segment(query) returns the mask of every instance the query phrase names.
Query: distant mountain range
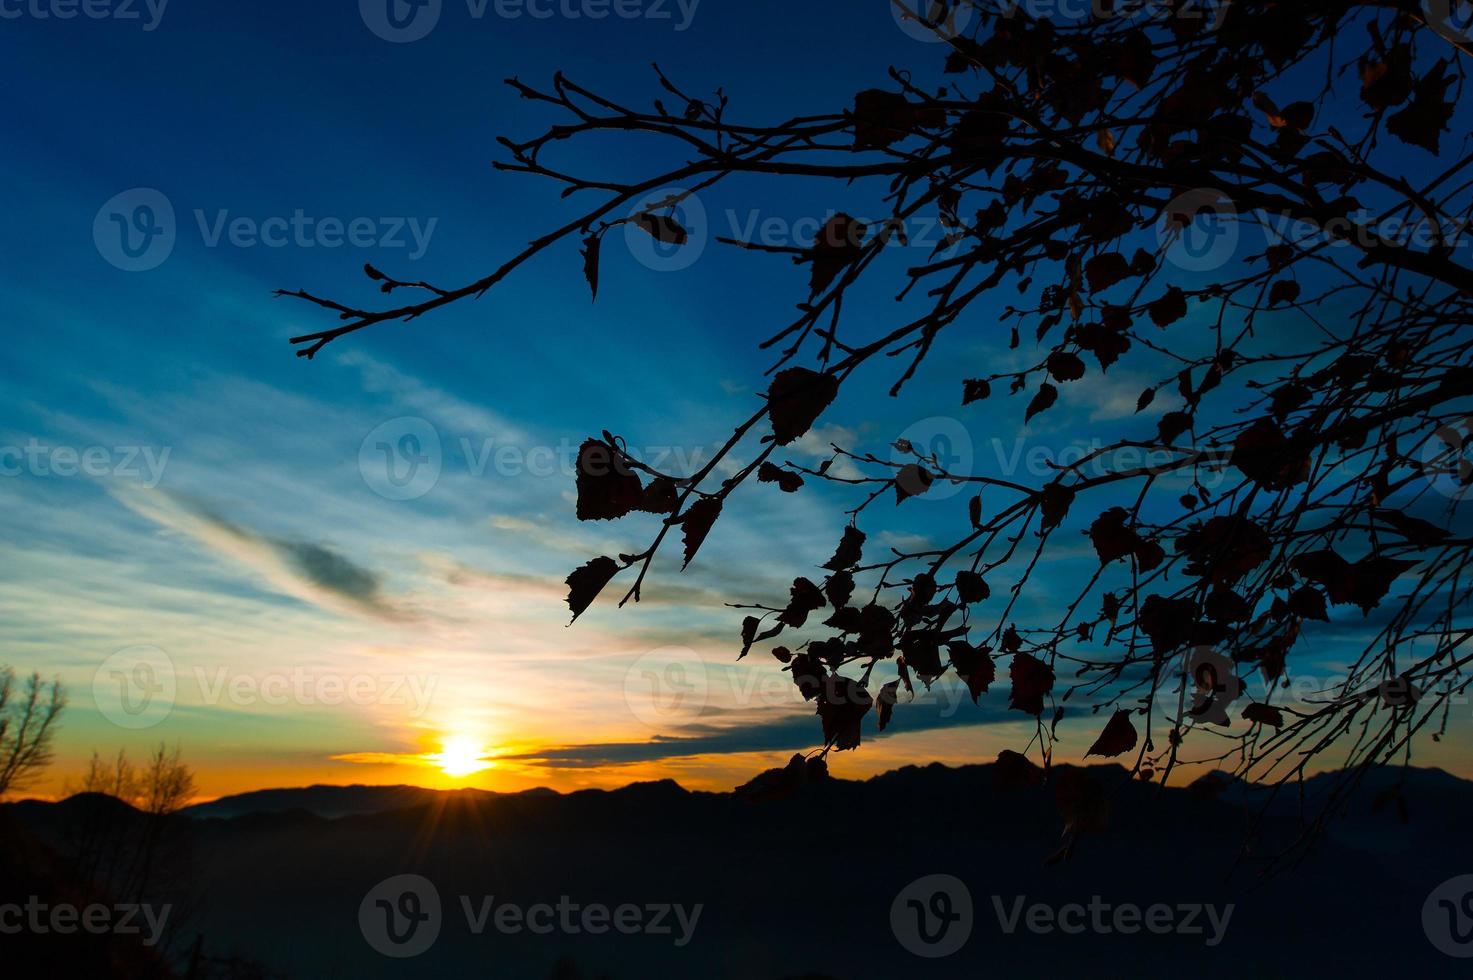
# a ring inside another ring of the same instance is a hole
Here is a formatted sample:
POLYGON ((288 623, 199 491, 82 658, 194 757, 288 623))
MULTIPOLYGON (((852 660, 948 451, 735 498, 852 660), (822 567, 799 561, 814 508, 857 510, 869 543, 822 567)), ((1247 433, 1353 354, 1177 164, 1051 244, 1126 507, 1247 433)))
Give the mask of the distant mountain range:
MULTIPOLYGON (((278 813, 299 810, 327 819, 429 804, 453 798, 486 800, 503 794, 474 789, 440 791, 405 785, 383 786, 349 785, 315 785, 304 788, 269 789, 228 796, 190 807, 183 812, 194 818, 228 819, 251 814, 278 813)), ((532 790, 539 793, 552 793, 552 790, 532 790)))
MULTIPOLYGON (((859 782, 828 778, 820 768, 797 761, 732 793, 689 792, 668 780, 607 791, 498 793, 393 787, 321 786, 247 793, 190 808, 171 830, 191 870, 151 898, 177 903, 184 926, 170 950, 182 976, 190 950, 217 964, 238 956, 289 977, 705 978, 1005 977, 1079 970, 1092 977, 1254 977, 1465 976, 1468 963, 1435 950, 1423 926, 1423 907, 1434 887, 1458 874, 1473 874, 1473 784, 1438 770, 1373 770, 1314 847, 1266 877, 1263 861, 1296 843, 1336 786, 1330 774, 1310 778, 1270 804, 1266 792, 1214 775, 1180 790, 1131 781, 1121 767, 1057 768, 1045 786, 1010 766, 909 767, 859 782), (550 934, 496 929, 500 907, 556 906, 638 907, 669 906, 700 914, 685 932, 599 933, 557 925, 550 934), (917 928, 939 936, 965 897, 913 882, 940 873, 962 882, 972 907, 969 937, 956 952, 936 959, 915 955, 917 928), (391 956, 411 949, 425 898, 386 878, 422 875, 439 899, 438 937, 416 956, 391 956), (1130 931, 1132 909, 1167 908, 1175 932, 1130 931), (1226 914, 1214 942, 1205 912, 1186 924, 1184 909, 1195 905, 1226 914), (1089 922, 1082 933, 1068 932, 1075 903, 1089 922), (384 938, 390 927, 414 938, 403 948, 384 938)), ((4 838, 63 855, 83 821, 136 822, 142 816, 114 801, 77 796, 61 803, 24 802, 0 807, 4 838)))

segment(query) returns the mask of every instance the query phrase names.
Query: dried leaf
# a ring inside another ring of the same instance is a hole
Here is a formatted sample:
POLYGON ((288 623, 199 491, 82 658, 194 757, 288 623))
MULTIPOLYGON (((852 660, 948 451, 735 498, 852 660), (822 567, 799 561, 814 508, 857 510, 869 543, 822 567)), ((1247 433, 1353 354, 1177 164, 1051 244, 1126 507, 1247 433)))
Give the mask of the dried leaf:
POLYGON ((684 245, 688 239, 688 232, 671 216, 646 211, 633 218, 636 225, 657 240, 665 244, 684 245))
POLYGON ((606 555, 592 560, 571 573, 564 582, 569 586, 568 604, 573 614, 572 621, 576 620, 589 606, 601 591, 621 568, 618 562, 606 555))
POLYGON ((1014 654, 1010 668, 1012 691, 1010 697, 1010 707, 1035 716, 1041 715, 1043 708, 1043 697, 1051 691, 1055 680, 1054 671, 1046 664, 1028 654, 1019 652, 1014 654))
POLYGON ((1284 719, 1281 711, 1273 706, 1256 702, 1246 706, 1241 716, 1247 721, 1270 725, 1276 729, 1282 728, 1284 724, 1284 719))
POLYGON ((1117 708, 1097 739, 1086 753, 1086 757, 1096 755, 1107 757, 1116 757, 1134 748, 1138 740, 1138 734, 1130 718, 1130 711, 1117 708))
POLYGON ((578 520, 607 520, 620 518, 641 506, 644 500, 644 489, 638 477, 627 465, 622 454, 607 443, 590 438, 581 445, 576 466, 577 513, 578 520))
POLYGON ((934 480, 934 476, 927 470, 917 464, 906 464, 897 471, 894 484, 897 505, 909 497, 918 496, 929 490, 934 480))
POLYGON ((805 434, 838 394, 839 382, 836 376, 795 366, 780 372, 774 379, 768 391, 769 413, 777 445, 788 445, 805 434))
POLYGON ((598 289, 599 273, 599 261, 602 239, 602 235, 595 233, 585 238, 584 245, 581 253, 584 260, 584 274, 591 290, 592 298, 596 299, 598 289))
POLYGON ((780 490, 786 493, 793 493, 800 489, 805 483, 800 473, 778 467, 769 462, 763 462, 758 471, 758 482, 777 484, 780 490))
POLYGON ((1038 414, 1048 409, 1056 402, 1058 393, 1057 388, 1050 384, 1043 382, 1027 408, 1025 415, 1025 424, 1038 414))
POLYGON ((860 562, 862 555, 862 548, 867 535, 855 526, 846 526, 836 551, 832 558, 822 566, 826 569, 837 571, 852 568, 860 562))
POLYGON ((898 699, 899 679, 883 685, 877 698, 878 708, 878 729, 883 732, 888 726, 892 717, 893 711, 898 699))
POLYGON ((680 520, 683 528, 684 557, 683 568, 691 562, 722 510, 722 500, 718 497, 706 497, 689 506, 680 520))
POLYGON ((981 574, 971 571, 959 571, 956 576, 955 582, 958 599, 963 603, 970 604, 986 600, 990 595, 990 589, 981 574))
POLYGON ((988 648, 984 647, 974 647, 962 641, 955 641, 948 645, 952 664, 959 678, 965 682, 974 704, 979 702, 980 695, 987 692, 990 685, 995 679, 996 669, 988 648))
POLYGON ((1148 306, 1148 312, 1153 323, 1160 328, 1164 328, 1186 316, 1188 311, 1185 293, 1179 287, 1171 286, 1163 296, 1148 306))
POLYGON ((964 389, 963 406, 977 401, 985 399, 990 395, 990 385, 988 381, 980 379, 964 380, 964 389))
POLYGON ((864 687, 853 679, 834 674, 823 679, 817 706, 817 712, 821 720, 825 743, 840 751, 856 749, 860 744, 862 719, 872 706, 872 699, 864 687))

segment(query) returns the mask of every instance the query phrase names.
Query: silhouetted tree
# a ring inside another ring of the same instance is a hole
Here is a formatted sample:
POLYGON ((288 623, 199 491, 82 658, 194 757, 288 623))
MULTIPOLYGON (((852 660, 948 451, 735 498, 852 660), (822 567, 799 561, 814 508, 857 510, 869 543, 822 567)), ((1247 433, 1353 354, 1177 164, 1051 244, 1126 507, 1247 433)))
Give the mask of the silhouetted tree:
POLYGON ((66 703, 65 691, 59 681, 44 682, 38 673, 32 673, 18 690, 14 669, 8 666, 0 668, 0 797, 11 789, 22 788, 51 762, 56 722, 66 703))
MULTIPOLYGON (((575 619, 616 576, 630 577, 622 602, 637 600, 662 545, 679 533, 688 565, 738 489, 762 481, 794 493, 809 479, 851 485, 859 496, 820 581, 796 578, 787 601, 754 605, 741 627, 741 652, 783 635, 773 653, 820 716, 824 751, 855 748, 871 711, 882 729, 903 711, 898 694, 953 670, 980 700, 1002 665, 1011 680, 1011 708, 1038 722, 1028 750, 1047 766, 1066 701, 1106 720, 1089 754, 1121 758, 1143 778, 1164 780, 1179 761, 1205 762, 1282 784, 1332 760, 1354 768, 1409 758, 1414 735, 1444 727, 1449 703, 1469 685, 1465 606, 1471 540, 1456 510, 1469 483, 1467 399, 1473 394, 1473 270, 1458 254, 1473 202, 1473 158, 1450 127, 1464 86, 1469 40, 1417 0, 1235 0, 1231 4, 1101 2, 1085 21, 1033 16, 1013 2, 934 3, 917 23, 941 36, 939 89, 900 69, 838 111, 765 123, 734 119, 726 96, 692 97, 662 73, 652 107, 627 106, 557 74, 547 89, 509 80, 521 97, 568 116, 529 141, 504 140, 507 171, 532 174, 599 202, 476 281, 446 288, 365 269, 389 300, 382 309, 291 291, 339 318, 338 325, 292 339, 304 357, 374 324, 412 320, 487 291, 534 256, 573 238, 594 294, 607 233, 630 226, 677 250, 689 238, 678 208, 693 195, 716 195, 740 174, 831 188, 830 207, 874 184, 890 212, 878 222, 832 212, 811 244, 732 243, 806 265, 809 279, 795 317, 761 344, 774 353, 766 399, 695 473, 658 472, 607 431, 585 443, 577 463, 578 517, 604 521, 643 511, 664 516, 648 549, 596 558, 568 578, 575 619), (944 332, 984 338, 1017 359, 957 372, 956 401, 1018 396, 1023 421, 1098 397, 1102 377, 1118 364, 1152 379, 1135 398, 1140 430, 1029 482, 953 470, 926 447, 898 444, 896 460, 836 447, 815 467, 782 457, 843 391, 884 380, 898 396, 944 332), (1308 709, 1279 695, 1293 665, 1327 628, 1333 607, 1361 613, 1373 637, 1308 709), (946 543, 874 555, 870 539, 895 507, 940 485, 971 487, 946 543), (854 323, 855 287, 887 273, 884 251, 924 217, 939 220, 945 239, 893 283, 905 314, 878 330, 854 323), (604 134, 645 136, 672 161, 638 181, 568 172, 547 159, 560 147, 604 134), (1015 611, 1064 529, 1085 530, 1100 566, 1057 603, 1057 619, 1019 622, 1015 611), (1210 268, 1169 259, 1207 218, 1235 233, 1261 228, 1266 246, 1210 268)), ((1000 769, 1027 782, 1033 763, 1014 753, 1000 769)), ((1095 805, 1088 791, 1060 791, 1085 811, 1095 805)))

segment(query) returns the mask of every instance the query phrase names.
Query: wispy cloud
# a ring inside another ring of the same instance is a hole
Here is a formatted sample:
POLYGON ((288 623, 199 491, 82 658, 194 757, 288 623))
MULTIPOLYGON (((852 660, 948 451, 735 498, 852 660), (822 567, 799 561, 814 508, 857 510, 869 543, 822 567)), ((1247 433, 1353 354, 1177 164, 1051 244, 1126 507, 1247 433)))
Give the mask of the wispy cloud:
POLYGON ((188 535, 214 552, 252 570, 278 591, 331 610, 369 615, 387 620, 406 621, 416 617, 385 595, 382 576, 322 543, 260 533, 228 519, 201 502, 165 491, 152 491, 123 487, 113 493, 126 507, 167 529, 188 535))
POLYGON ((377 360, 359 350, 351 349, 339 355, 338 363, 359 371, 365 392, 387 397, 397 410, 417 412, 461 434, 494 437, 505 444, 527 444, 533 441, 527 430, 504 416, 478 405, 473 404, 401 371, 395 367, 377 360))

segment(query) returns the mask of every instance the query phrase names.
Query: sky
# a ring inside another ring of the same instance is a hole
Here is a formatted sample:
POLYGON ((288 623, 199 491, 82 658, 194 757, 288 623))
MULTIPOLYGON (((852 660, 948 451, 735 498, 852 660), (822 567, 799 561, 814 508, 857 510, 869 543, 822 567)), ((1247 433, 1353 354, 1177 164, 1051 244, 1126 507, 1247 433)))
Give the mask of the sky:
MULTIPOLYGON (((502 84, 509 76, 540 85, 556 73, 642 106, 660 95, 651 62, 692 93, 729 95, 733 114, 751 120, 836 111, 898 63, 939 63, 938 51, 901 28, 883 3, 632 0, 595 19, 598 3, 444 0, 400 30, 376 0, 100 2, 67 19, 64 3, 0 3, 0 55, 25 86, 0 105, 7 221, 0 300, 6 355, 0 378, 0 663, 61 678, 70 694, 53 768, 32 791, 46 796, 74 787, 90 755, 178 743, 205 796, 313 782, 568 789, 671 777, 693 788, 727 788, 822 742, 812 711, 765 653, 737 663, 739 614, 724 602, 775 602, 832 554, 853 497, 813 482, 798 495, 754 484, 738 494, 690 570, 659 560, 639 604, 616 609, 614 587, 570 628, 563 578, 593 556, 641 550, 656 527, 652 518, 581 525, 574 517, 572 457, 579 442, 606 429, 675 470, 696 469, 758 404, 770 358, 756 344, 786 322, 806 286, 806 270, 714 242, 767 222, 795 242, 835 209, 880 214, 875 189, 751 182, 704 195, 685 213, 700 242, 676 258, 616 234, 605 248, 598 300, 591 302, 574 245, 553 249, 486 296, 411 324, 382 325, 333 344, 308 363, 286 341, 327 322, 278 287, 372 301, 362 264, 446 285, 472 281, 575 212, 549 182, 493 170, 499 134, 527 138, 560 118, 502 84), (125 249, 122 230, 160 232, 125 249)), ((995 328, 947 335, 901 399, 842 397, 787 458, 812 464, 832 441, 887 457, 897 437, 947 449, 960 465, 1015 473, 1108 440, 1131 418, 1144 378, 1122 363, 1080 403, 1022 426, 1017 403, 959 406, 957 366, 988 374, 1011 356, 995 328)), ((837 775, 859 777, 911 762, 978 762, 1027 742, 1033 724, 997 695, 978 708, 946 681, 892 731, 830 761, 837 775)), ((670 149, 617 141, 558 147, 560 165, 627 176, 680 162, 670 149)), ((966 496, 942 487, 889 520, 870 546, 912 546, 965 513, 966 496)), ((1045 610, 1096 562, 1084 538, 1061 545, 1017 615, 1045 610)), ((898 322, 892 290, 879 289, 849 311, 857 330, 898 322)), ((1061 726, 1064 755, 1082 755, 1099 726, 1088 718, 1061 726)), ((1428 761, 1469 770, 1445 744, 1428 761)), ((927 254, 925 233, 891 268, 927 254)))

